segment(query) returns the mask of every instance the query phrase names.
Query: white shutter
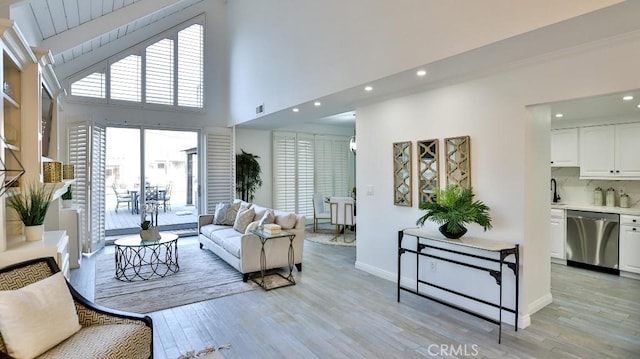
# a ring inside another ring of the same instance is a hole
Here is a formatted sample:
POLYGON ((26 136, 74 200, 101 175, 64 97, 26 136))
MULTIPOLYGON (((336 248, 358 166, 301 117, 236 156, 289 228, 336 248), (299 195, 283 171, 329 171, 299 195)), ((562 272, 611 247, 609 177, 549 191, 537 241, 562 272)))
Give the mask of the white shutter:
POLYGON ((90 220, 90 252, 92 253, 104 247, 105 243, 105 215, 106 201, 105 197, 106 159, 106 126, 91 125, 91 151, 89 193, 89 199, 91 211, 89 216, 90 220))
POLYGON ((130 55, 110 65, 110 99, 140 102, 141 100, 141 55, 130 55))
POLYGON ((206 138, 206 162, 205 166, 206 170, 206 213, 214 213, 215 207, 218 202, 228 202, 234 199, 234 157, 232 149, 232 139, 230 134, 207 133, 206 138))
POLYGON ((334 193, 338 196, 350 196, 351 193, 349 187, 349 146, 348 139, 332 139, 332 156, 331 161, 333 165, 334 193))
POLYGON ((178 66, 178 105, 181 106, 203 108, 203 57, 204 50, 203 25, 199 24, 194 24, 178 32, 177 58, 178 66))
POLYGON ((314 211, 313 206, 314 180, 314 139, 312 135, 298 134, 297 139, 297 204, 296 213, 303 215, 310 219, 313 218, 314 211))
POLYGON ((69 126, 68 132, 69 148, 69 163, 74 165, 74 169, 75 181, 73 185, 73 201, 78 206, 79 212, 79 238, 82 248, 82 252, 86 253, 90 253, 90 234, 88 222, 89 214, 88 209, 89 199, 88 186, 89 180, 89 135, 90 127, 88 123, 77 123, 69 126))
POLYGON ((163 39, 151 45, 146 48, 145 65, 145 94, 147 103, 152 103, 169 105, 173 105, 174 83, 174 50, 173 52, 174 42, 172 39, 163 39))
POLYGON ((106 98, 106 79, 105 70, 98 72, 94 72, 79 79, 71 83, 71 96, 82 96, 96 98, 106 98))
POLYGON ((296 135, 293 133, 273 133, 273 180, 274 188, 273 192, 274 198, 274 207, 281 210, 295 212, 296 208, 296 135))
POLYGON ((333 180, 333 165, 331 161, 332 153, 332 146, 331 141, 322 136, 316 136, 315 141, 315 192, 321 193, 323 196, 327 197, 337 195, 334 193, 333 180))
POLYGON ((104 246, 105 238, 105 157, 106 131, 104 127, 98 126, 85 122, 70 125, 68 130, 69 144, 69 162, 74 165, 75 178, 73 196, 79 210, 79 237, 83 253, 93 253, 104 246))
POLYGON ((316 181, 315 185, 316 191, 321 193, 325 196, 349 196, 351 193, 349 187, 349 140, 347 137, 329 136, 316 136, 315 143, 316 147, 315 158, 315 173, 316 181))

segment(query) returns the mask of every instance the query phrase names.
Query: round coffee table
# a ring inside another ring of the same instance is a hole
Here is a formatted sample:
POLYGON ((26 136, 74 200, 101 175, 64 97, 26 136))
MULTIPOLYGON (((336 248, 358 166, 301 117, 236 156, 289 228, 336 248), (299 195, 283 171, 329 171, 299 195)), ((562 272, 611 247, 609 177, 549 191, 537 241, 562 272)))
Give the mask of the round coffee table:
POLYGON ((125 281, 132 281, 136 279, 147 280, 155 276, 162 277, 179 271, 177 241, 178 243, 178 235, 166 232, 160 232, 161 239, 154 241, 142 241, 139 235, 133 235, 121 238, 114 241, 115 249, 115 277, 120 280, 125 281))

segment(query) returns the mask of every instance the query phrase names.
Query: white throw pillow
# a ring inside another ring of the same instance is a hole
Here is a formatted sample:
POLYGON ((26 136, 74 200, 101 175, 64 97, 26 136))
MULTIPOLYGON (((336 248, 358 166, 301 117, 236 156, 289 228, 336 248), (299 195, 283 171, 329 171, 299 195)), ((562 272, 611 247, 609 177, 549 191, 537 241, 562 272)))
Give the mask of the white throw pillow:
POLYGON ((224 224, 226 217, 227 212, 230 208, 230 204, 221 202, 219 202, 216 206, 214 213, 214 224, 220 225, 224 224))
POLYGON ((296 214, 294 213, 286 212, 278 210, 276 210, 275 213, 275 222, 273 223, 280 225, 283 230, 291 229, 295 227, 297 220, 296 214))
POLYGON ((81 329, 73 300, 62 273, 58 272, 50 277, 16 290, 0 291, 0 331, 8 350, 8 354, 18 359, 25 358, 33 358, 45 352, 81 329))
POLYGON ((249 224, 245 230, 245 234, 250 234, 250 231, 255 230, 258 228, 259 221, 254 221, 250 223, 249 224))
POLYGON ((247 227, 253 220, 255 213, 253 209, 245 209, 239 211, 234 222, 233 228, 237 231, 241 233, 245 233, 247 227))
POLYGON ((258 226, 262 226, 265 224, 269 224, 274 223, 275 219, 275 217, 273 211, 270 209, 266 209, 264 213, 264 214, 259 221, 258 226))

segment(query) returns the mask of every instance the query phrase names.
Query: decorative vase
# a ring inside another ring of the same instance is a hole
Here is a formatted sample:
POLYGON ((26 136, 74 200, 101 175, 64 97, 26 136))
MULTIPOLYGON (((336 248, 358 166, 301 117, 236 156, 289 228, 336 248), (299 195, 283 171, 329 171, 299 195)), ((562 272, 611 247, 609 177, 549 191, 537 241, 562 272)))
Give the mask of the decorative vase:
POLYGON ((44 226, 45 225, 41 224, 40 225, 26 226, 24 228, 24 234, 27 242, 28 241, 38 241, 43 240, 44 232, 44 226))
POLYGON ((62 200, 62 207, 65 208, 71 208, 72 204, 72 200, 62 200))
POLYGON ((452 239, 458 239, 464 235, 467 231, 467 229, 463 227, 462 231, 458 233, 452 233, 447 230, 447 227, 448 223, 445 223, 445 224, 439 227, 439 231, 447 238, 452 239))
POLYGON ((156 227, 151 226, 146 230, 141 230, 140 232, 140 236, 143 241, 156 241, 160 239, 161 239, 158 228, 156 227))

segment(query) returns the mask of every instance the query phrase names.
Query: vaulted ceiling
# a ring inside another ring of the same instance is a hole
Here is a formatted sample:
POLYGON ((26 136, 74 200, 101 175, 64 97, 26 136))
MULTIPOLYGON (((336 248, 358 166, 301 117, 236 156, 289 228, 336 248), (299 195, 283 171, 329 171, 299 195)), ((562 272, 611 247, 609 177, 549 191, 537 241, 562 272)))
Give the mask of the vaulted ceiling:
POLYGON ((22 28, 25 23, 32 24, 28 28, 31 39, 42 47, 50 49, 54 57, 56 74, 62 79, 133 45, 199 14, 203 10, 194 5, 204 2, 201 0, 29 0, 25 1, 12 1, 11 16, 20 23, 22 28))

